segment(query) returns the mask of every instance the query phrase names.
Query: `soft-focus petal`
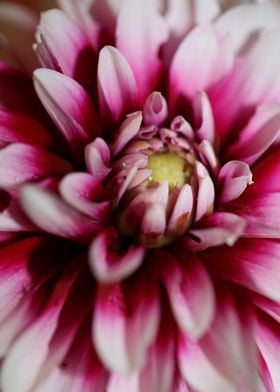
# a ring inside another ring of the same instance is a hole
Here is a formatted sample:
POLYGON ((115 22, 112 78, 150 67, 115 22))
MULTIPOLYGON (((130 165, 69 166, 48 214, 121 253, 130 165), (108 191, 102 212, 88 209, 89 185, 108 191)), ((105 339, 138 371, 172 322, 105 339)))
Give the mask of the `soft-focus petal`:
POLYGON ((104 179, 108 175, 111 170, 109 166, 110 160, 110 151, 108 146, 104 140, 100 138, 96 138, 93 142, 86 146, 84 153, 85 153, 85 157, 86 165, 89 171, 96 179, 100 181, 104 179))

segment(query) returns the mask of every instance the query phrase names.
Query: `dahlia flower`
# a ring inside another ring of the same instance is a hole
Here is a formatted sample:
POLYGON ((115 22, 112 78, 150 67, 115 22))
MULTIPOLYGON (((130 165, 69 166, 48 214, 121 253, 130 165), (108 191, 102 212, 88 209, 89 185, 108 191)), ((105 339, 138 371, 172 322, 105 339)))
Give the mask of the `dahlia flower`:
POLYGON ((12 3, 0 3, 0 224, 0 319, 1 391, 6 392, 237 392, 280 391, 280 102, 280 7, 274 1, 162 0, 57 0, 56 7, 39 14, 34 9, 12 3))

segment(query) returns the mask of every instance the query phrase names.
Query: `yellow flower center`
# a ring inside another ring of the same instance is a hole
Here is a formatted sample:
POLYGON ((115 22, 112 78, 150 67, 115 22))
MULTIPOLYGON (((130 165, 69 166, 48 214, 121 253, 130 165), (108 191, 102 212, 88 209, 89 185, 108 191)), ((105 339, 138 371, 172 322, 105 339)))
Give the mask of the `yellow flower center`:
POLYGON ((171 189, 175 187, 180 187, 190 180, 192 170, 191 166, 186 160, 175 153, 167 152, 163 152, 161 153, 156 153, 149 156, 148 161, 148 168, 151 170, 151 174, 148 180, 148 186, 160 183, 167 180, 171 189))

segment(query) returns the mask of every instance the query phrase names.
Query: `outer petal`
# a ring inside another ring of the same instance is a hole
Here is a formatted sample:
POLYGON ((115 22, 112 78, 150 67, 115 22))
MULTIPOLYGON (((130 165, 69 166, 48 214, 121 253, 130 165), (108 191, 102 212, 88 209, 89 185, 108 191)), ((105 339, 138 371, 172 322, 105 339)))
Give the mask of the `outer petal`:
POLYGON ((212 284, 207 272, 199 261, 194 255, 189 252, 185 258, 184 263, 180 263, 170 255, 166 254, 162 254, 162 259, 169 262, 163 272, 163 278, 169 297, 172 309, 176 320, 181 330, 188 334, 192 339, 196 340, 202 337, 204 333, 208 330, 213 318, 215 310, 215 296, 212 284))
POLYGON ((122 5, 117 22, 117 47, 126 57, 134 73, 137 83, 141 102, 143 102, 149 93, 155 89, 160 75, 161 64, 158 56, 160 47, 167 39, 167 27, 162 18, 155 9, 153 2, 143 2, 139 0, 125 0, 122 5))
POLYGON ((158 287, 153 279, 147 280, 144 275, 137 274, 137 279, 122 283, 108 286, 100 286, 98 290, 93 322, 93 337, 98 354, 109 369, 119 372, 130 372, 141 368, 145 362, 147 351, 156 336, 159 323, 160 312, 158 293, 158 287))
POLYGON ((145 255, 145 248, 141 246, 132 246, 126 250, 122 249, 119 253, 117 248, 121 248, 120 237, 119 239, 117 233, 114 229, 110 228, 104 231, 96 237, 91 246, 89 256, 89 260, 91 268, 94 274, 99 281, 107 282, 119 281, 133 273, 141 264, 145 255), (112 249, 115 245, 116 250, 112 249))
POLYGON ((28 217, 38 226, 49 233, 83 242, 87 242, 91 240, 97 232, 101 229, 100 225, 75 210, 58 197, 51 193, 31 185, 24 185, 21 189, 21 203, 28 217))
POLYGON ((99 131, 99 127, 93 105, 83 87, 72 79, 55 71, 43 69, 37 69, 34 74, 34 82, 36 91, 49 114, 57 125, 75 153, 80 154, 85 144, 98 135, 99 131))
POLYGON ((115 48, 110 46, 106 46, 100 51, 97 75, 98 79, 98 87, 100 108, 104 117, 107 121, 111 119, 114 124, 122 118, 124 114, 132 112, 135 108, 137 100, 137 90, 135 78, 130 67, 122 53, 115 48))

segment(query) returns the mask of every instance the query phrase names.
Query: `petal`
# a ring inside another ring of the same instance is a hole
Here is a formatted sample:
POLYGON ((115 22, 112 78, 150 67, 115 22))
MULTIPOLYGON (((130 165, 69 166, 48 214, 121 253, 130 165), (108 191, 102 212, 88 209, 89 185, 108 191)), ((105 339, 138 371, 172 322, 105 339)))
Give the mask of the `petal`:
POLYGON ((161 65, 159 58, 159 51, 160 47, 167 39, 167 26, 160 15, 155 8, 153 2, 142 2, 139 0, 125 0, 122 4, 118 18, 116 34, 117 38, 117 47, 124 55, 128 61, 134 73, 137 84, 141 102, 145 100, 148 94, 155 89, 160 75, 161 65))
POLYGON ((3 109, 0 109, 0 147, 5 146, 6 144, 19 142, 38 146, 45 147, 49 146, 50 142, 50 136, 41 124, 36 119, 24 114, 18 113, 3 109))
POLYGON ((98 180, 101 181, 105 179, 111 170, 109 166, 110 162, 110 150, 108 146, 104 140, 100 138, 96 138, 93 142, 86 146, 85 151, 85 159, 88 171, 98 180))
POLYGON ((233 246, 245 230, 246 225, 246 221, 237 215, 231 213, 225 212, 216 212, 204 218, 200 221, 198 226, 194 226, 189 232, 192 238, 193 236, 195 240, 188 239, 187 242, 190 247, 193 251, 198 251, 203 250, 208 248, 225 244, 229 246, 233 246))
POLYGON ((259 106, 255 114, 253 115, 248 124, 240 133, 239 140, 231 145, 226 156, 230 158, 241 160, 251 165, 270 147, 280 134, 280 105, 276 104, 267 105, 259 106))
POLYGON ((160 92, 152 92, 148 97, 145 102, 143 110, 143 117, 145 124, 149 125, 153 125, 160 126, 166 119, 168 114, 168 110, 167 103, 165 99, 161 94, 160 92))
POLYGON ((89 253, 89 262, 93 273, 99 281, 109 283, 122 280, 133 273, 142 263, 145 255, 145 247, 133 245, 126 249, 122 249, 121 241, 117 233, 113 228, 109 228, 96 237, 91 245, 89 253), (121 249, 119 252, 118 248, 121 249))
POLYGON ((94 61, 90 53, 91 49, 89 40, 80 27, 71 21, 61 10, 56 9, 52 9, 42 13, 40 22, 37 28, 35 50, 43 67, 48 67, 52 64, 47 60, 49 56, 53 59, 55 67, 50 67, 55 70, 59 70, 66 75, 76 80, 83 85, 87 84, 89 78, 93 83, 92 76, 90 78, 89 71, 94 66, 94 61))
POLYGON ((279 266, 279 256, 280 244, 275 241, 263 239, 240 239, 233 248, 221 247, 208 249, 202 256, 204 260, 212 271, 225 279, 244 286, 273 300, 278 301, 280 297, 279 290, 280 269, 279 266))
POLYGON ((99 133, 99 128, 92 102, 82 86, 69 77, 52 70, 42 69, 37 69, 34 73, 34 83, 37 93, 46 109, 70 145, 73 151, 79 154, 86 144, 99 133))
POLYGON ((193 107, 195 120, 196 124, 196 128, 195 132, 197 137, 201 140, 207 140, 213 144, 215 136, 215 126, 213 114, 211 104, 206 93, 204 92, 198 92, 193 101, 193 107))
POLYGON ((108 117, 114 124, 123 118, 124 114, 132 112, 135 109, 137 96, 137 90, 135 78, 127 61, 119 50, 111 46, 107 46, 100 50, 97 75, 98 81, 98 88, 100 109, 107 122, 108 117))
POLYGON ((244 192, 248 185, 250 185, 253 183, 252 178, 253 178, 252 173, 249 166, 245 163, 240 161, 230 161, 225 164, 221 169, 219 173, 218 180, 219 193, 218 194, 218 200, 219 204, 223 204, 231 201, 237 198, 244 192))
POLYGON ((168 226, 167 230, 168 234, 177 236, 184 234, 190 223, 192 215, 194 199, 192 187, 188 183, 182 186, 174 206, 170 217, 168 222, 168 226))
POLYGON ((25 185, 20 189, 21 197, 21 203, 24 210, 28 217, 39 227, 43 230, 55 235, 83 242, 87 242, 91 240, 97 232, 101 229, 100 225, 91 220, 74 209, 67 204, 61 199, 54 194, 31 185, 25 185))
POLYGON ((197 258, 189 252, 185 257, 186 263, 179 264, 175 258, 168 254, 162 254, 162 259, 170 261, 163 270, 163 279, 170 301, 172 310, 176 320, 181 330, 187 333, 190 338, 196 340, 200 339, 208 329, 213 319, 215 308, 215 296, 213 286, 206 270, 197 258))
POLYGON ((121 373, 130 372, 141 368, 145 362, 148 348, 155 339, 159 324, 160 308, 158 294, 158 288, 153 279, 147 280, 145 276, 137 274, 137 279, 128 281, 121 284, 115 284, 107 286, 100 286, 98 290, 93 322, 93 337, 97 351, 100 357, 105 364, 107 368, 121 373))
POLYGON ((198 192, 197 199, 196 214, 195 219, 196 221, 202 218, 206 214, 212 213, 215 195, 215 191, 213 182, 208 172, 204 166, 200 162, 196 162, 196 174, 198 181, 198 192))
POLYGON ((59 157, 51 153, 37 147, 25 144, 17 143, 9 145, 1 150, 0 151, 0 185, 3 187, 11 187, 29 181, 34 181, 51 176, 59 176, 71 171, 72 168, 70 164, 59 157))
POLYGON ((205 90, 219 81, 228 73, 232 65, 232 56, 230 43, 228 39, 224 39, 220 43, 215 33, 214 28, 210 25, 195 28, 181 43, 178 48, 171 63, 169 87, 170 94, 169 101, 173 108, 180 96, 186 97, 193 99, 198 91, 205 90))

